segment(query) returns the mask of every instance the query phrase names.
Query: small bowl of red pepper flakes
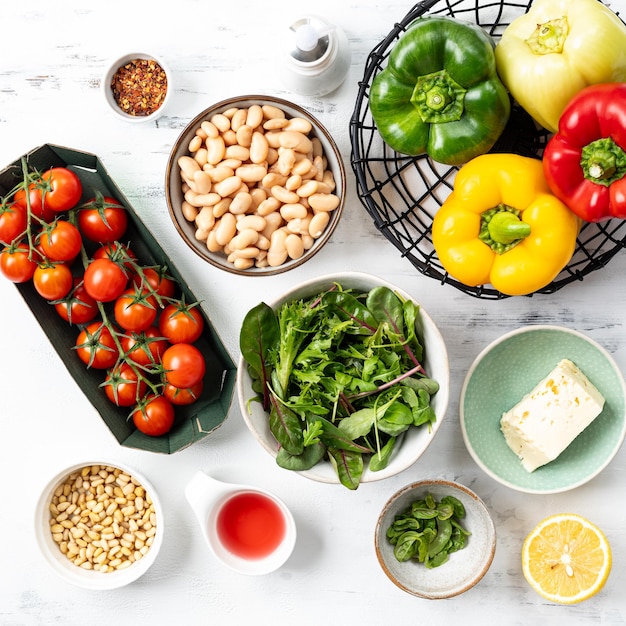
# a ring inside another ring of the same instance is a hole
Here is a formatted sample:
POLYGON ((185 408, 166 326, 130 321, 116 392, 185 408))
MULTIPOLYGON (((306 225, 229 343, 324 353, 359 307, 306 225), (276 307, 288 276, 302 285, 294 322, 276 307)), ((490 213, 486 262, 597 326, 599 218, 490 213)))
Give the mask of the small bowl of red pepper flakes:
POLYGON ((143 122, 152 121, 162 115, 170 98, 171 88, 170 78, 171 73, 164 61, 156 56, 142 53, 129 53, 111 62, 102 79, 102 87, 106 101, 114 113, 120 118, 130 122, 143 122))

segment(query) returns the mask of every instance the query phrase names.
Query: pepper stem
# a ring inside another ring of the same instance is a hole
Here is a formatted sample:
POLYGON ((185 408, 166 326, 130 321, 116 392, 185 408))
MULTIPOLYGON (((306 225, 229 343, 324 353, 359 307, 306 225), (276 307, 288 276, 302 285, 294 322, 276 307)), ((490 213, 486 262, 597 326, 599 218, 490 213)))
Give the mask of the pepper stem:
POLYGON ((478 237, 482 241, 498 254, 502 254, 513 248, 524 239, 530 235, 531 231, 530 225, 520 219, 520 211, 514 208, 504 204, 499 205, 481 214, 481 225, 478 237))
POLYGON ((609 136, 592 142, 582 148, 580 164, 584 174, 585 178, 595 183, 608 187, 614 182, 623 178, 626 173, 626 152, 619 146, 609 136))
POLYGON ((533 53, 538 55, 542 55, 554 53, 562 53, 564 44, 569 32, 569 26, 566 16, 538 24, 535 30, 532 34, 525 42, 533 53))
POLYGON ((441 123, 460 120, 464 109, 464 98, 466 90, 453 79, 445 69, 440 71, 418 77, 411 98, 411 102, 420 115, 424 123, 441 123))

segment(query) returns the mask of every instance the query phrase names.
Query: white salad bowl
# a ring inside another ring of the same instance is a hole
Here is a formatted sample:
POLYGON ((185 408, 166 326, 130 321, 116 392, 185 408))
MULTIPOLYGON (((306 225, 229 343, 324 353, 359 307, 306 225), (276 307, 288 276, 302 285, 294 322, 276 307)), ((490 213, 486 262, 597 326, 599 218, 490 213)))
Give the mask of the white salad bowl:
MULTIPOLYGON (((439 391, 432 397, 431 404, 437 419, 431 426, 411 427, 401 436, 386 467, 377 471, 371 471, 366 464, 360 483, 369 483, 393 476, 413 465, 430 445, 442 424, 449 400, 449 362, 445 342, 436 324, 427 312, 420 306, 416 323, 418 336, 424 349, 423 365, 428 376, 439 384, 439 391)), ((378 286, 386 286, 402 298, 419 304, 412 296, 396 286, 378 277, 364 273, 347 272, 322 276, 302 283, 267 304, 275 310, 288 301, 303 299, 314 296, 330 288, 336 282, 344 288, 351 288, 365 293, 378 286)), ((248 427, 261 446, 275 459, 278 453, 279 445, 270 430, 268 415, 260 402, 253 400, 256 395, 252 388, 252 382, 246 362, 242 355, 238 363, 237 390, 241 412, 248 427)), ((323 459, 310 469, 296 472, 305 477, 320 482, 332 484, 340 484, 336 471, 329 460, 323 459)))

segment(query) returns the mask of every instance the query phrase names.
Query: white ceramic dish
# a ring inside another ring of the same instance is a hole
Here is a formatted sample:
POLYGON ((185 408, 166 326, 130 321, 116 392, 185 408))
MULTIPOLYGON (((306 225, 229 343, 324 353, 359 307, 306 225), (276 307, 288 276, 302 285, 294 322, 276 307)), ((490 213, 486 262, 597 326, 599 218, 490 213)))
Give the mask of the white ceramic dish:
POLYGON ((156 491, 147 478, 135 470, 118 463, 111 463, 96 461, 75 464, 57 473, 44 488, 36 506, 35 517, 35 536, 42 554, 49 565, 62 579, 71 584, 90 590, 109 590, 124 586, 134 581, 144 574, 155 561, 163 541, 164 527, 163 511, 156 491), (83 468, 95 465, 117 468, 136 479, 150 496, 154 505, 154 511, 156 515, 156 533, 151 546, 145 555, 125 569, 108 572, 84 569, 67 558, 53 538, 50 523, 50 505, 55 490, 63 483, 70 474, 83 468))
POLYGON ((270 96, 258 95, 246 95, 227 99, 210 106, 191 120, 179 136, 172 148, 166 169, 165 184, 166 199, 171 217, 176 228, 183 240, 196 254, 215 267, 238 275, 255 276, 266 276, 275 275, 298 267, 317 254, 330 238, 338 223, 342 213, 346 195, 346 176, 342 157, 337 145, 327 129, 312 115, 305 109, 291 102, 270 96), (184 196, 178 159, 182 156, 190 156, 189 145, 203 121, 210 119, 213 115, 237 108, 246 109, 254 105, 278 107, 285 113, 287 118, 299 117, 308 120, 313 128, 309 138, 316 137, 320 141, 327 164, 326 169, 332 171, 335 183, 334 195, 339 196, 340 205, 330 213, 330 220, 323 232, 300 258, 288 259, 279 266, 253 267, 246 269, 239 269, 221 252, 211 252, 204 241, 197 240, 195 223, 186 219, 183 213, 184 196))
POLYGON ((407 593, 426 599, 445 599, 464 593, 478 583, 488 571, 494 558, 496 547, 496 529, 490 514, 483 501, 467 487, 452 481, 435 479, 416 482, 408 485, 393 495, 384 506, 377 523, 375 534, 375 548, 378 560, 384 572, 393 583, 407 593), (445 496, 454 496, 464 505, 466 516, 461 520, 461 526, 471 533, 464 548, 449 555, 449 560, 438 567, 429 569, 421 563, 414 561, 399 562, 394 555, 394 547, 388 540, 385 534, 396 516, 413 502, 423 498, 429 493, 438 501, 445 496))
POLYGON ((101 90, 106 104, 110 111, 119 119, 134 124, 140 124, 154 121, 163 115, 167 108, 171 100, 173 91, 172 73, 167 64, 163 59, 155 55, 142 52, 131 52, 116 58, 109 62, 101 80, 101 90), (131 115, 124 112, 115 100, 111 86, 112 79, 119 68, 136 59, 153 60, 165 71, 167 78, 167 89, 165 97, 160 107, 149 115, 131 115))
POLYGON ((588 482, 606 467, 620 449, 626 433, 626 385, 619 367, 609 353, 596 342, 579 332, 564 327, 544 325, 522 327, 500 337, 482 350, 469 369, 461 390, 459 411, 463 437, 468 451, 478 465, 493 479, 520 492, 548 494, 566 491, 588 482), (501 414, 510 409, 554 368, 563 357, 572 360, 598 389, 606 400, 602 413, 553 461, 531 472, 525 470, 516 454, 508 447, 500 429, 501 414))
MULTIPOLYGON (((374 482, 395 475, 413 465, 426 450, 436 435, 443 421, 447 408, 449 396, 449 365, 446 345, 438 328, 428 313, 421 306, 418 320, 419 334, 425 353, 424 366, 429 377, 439 382, 440 390, 433 396, 431 404, 437 418, 430 431, 426 428, 410 428, 396 448, 387 467, 375 472, 365 469, 360 483, 374 482)), ((352 288, 366 292, 377 286, 387 286, 405 299, 416 300, 411 296, 391 283, 372 275, 354 272, 347 272, 323 276, 304 282, 268 303, 275 310, 287 301, 314 296, 329 288, 336 282, 347 288, 352 288)), ((241 412, 248 427, 258 442, 275 459, 277 454, 278 445, 269 428, 268 416, 259 402, 249 402, 255 395, 245 361, 240 356, 236 386, 241 412)), ((339 484, 339 479, 330 462, 323 460, 309 470, 297 472, 304 477, 324 483, 339 484)))

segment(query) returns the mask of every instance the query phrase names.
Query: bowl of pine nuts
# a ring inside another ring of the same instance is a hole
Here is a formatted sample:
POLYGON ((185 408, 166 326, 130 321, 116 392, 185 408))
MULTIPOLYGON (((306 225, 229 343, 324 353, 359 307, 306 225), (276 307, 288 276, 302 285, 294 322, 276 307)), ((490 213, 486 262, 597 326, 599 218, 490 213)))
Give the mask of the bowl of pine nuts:
POLYGON ((41 551, 51 568, 67 582, 86 589, 107 590, 127 585, 143 575, 154 562, 163 541, 164 522, 160 502, 154 489, 147 479, 134 470, 121 465, 99 462, 76 464, 59 472, 44 488, 37 504, 35 516, 35 535, 41 551))
POLYGON ((204 110, 187 125, 173 146, 166 169, 165 191, 169 211, 177 231, 192 250, 211 265, 235 274, 259 276, 279 274, 299 266, 318 252, 330 238, 340 219, 345 199, 345 169, 338 147, 326 128, 306 110, 290 102, 275 97, 251 95, 226 99, 204 110))

